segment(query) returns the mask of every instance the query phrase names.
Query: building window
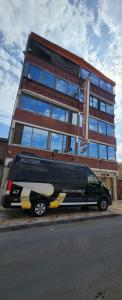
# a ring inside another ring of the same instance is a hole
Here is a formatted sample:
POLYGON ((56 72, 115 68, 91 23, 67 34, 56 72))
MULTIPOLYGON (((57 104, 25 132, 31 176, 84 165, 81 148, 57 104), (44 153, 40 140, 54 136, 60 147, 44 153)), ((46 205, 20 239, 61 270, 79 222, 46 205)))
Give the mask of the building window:
POLYGON ((89 130, 96 131, 97 133, 98 129, 98 123, 97 119, 90 117, 89 120, 89 130))
POLYGON ((74 154, 75 154, 75 145, 76 141, 75 137, 71 137, 71 153, 74 154))
POLYGON ((107 159, 107 146, 102 144, 99 144, 99 158, 103 159, 107 159))
POLYGON ((108 147, 108 160, 116 160, 116 152, 115 147, 109 146, 108 147))
POLYGON ((78 98, 78 94, 79 88, 76 86, 70 83, 68 83, 67 92, 68 95, 75 98, 78 98))
POLYGON ((75 138, 70 136, 64 136, 63 141, 63 152, 66 153, 70 153, 75 154, 75 138))
POLYGON ((107 104, 106 105, 106 112, 111 115, 114 115, 114 106, 107 104))
POLYGON ((91 73, 90 78, 91 78, 91 82, 95 85, 99 87, 100 83, 100 80, 98 76, 93 73, 91 73))
POLYGON ((66 120, 66 113, 65 109, 63 109, 57 106, 53 106, 52 109, 52 118, 57 119, 57 120, 65 122, 66 120))
POLYGON ((101 88, 105 90, 106 90, 106 82, 104 80, 100 79, 100 88, 101 88))
POLYGON ((67 82, 59 78, 57 78, 56 81, 56 90, 57 90, 61 92, 66 94, 67 92, 67 82))
POLYGON ((31 128, 31 127, 24 126, 23 134, 22 136, 22 140, 21 142, 22 146, 29 147, 34 147, 42 149, 47 149, 48 133, 48 131, 35 128, 31 128))
POLYGON ((98 158, 98 144, 93 142, 90 142, 89 145, 89 157, 96 158, 98 158))
POLYGON ((99 129, 99 133, 101 133, 105 135, 106 135, 106 123, 102 121, 99 121, 98 123, 99 129))
POLYGON ((46 116, 50 116, 50 111, 51 105, 44 101, 38 99, 38 100, 33 98, 33 97, 26 95, 25 96, 24 94, 20 96, 19 105, 20 108, 26 110, 39 114, 45 115, 46 116))
POLYGON ((24 63, 23 72, 23 74, 26 78, 28 75, 29 63, 27 62, 24 63))
POLYGON ((72 112, 72 124, 77 126, 77 118, 78 116, 76 112, 72 112))
POLYGON ((80 88, 79 91, 79 97, 78 97, 81 103, 82 101, 83 103, 84 94, 82 90, 80 88))
POLYGON ((56 133, 52 133, 51 140, 51 150, 55 150, 56 149, 60 152, 64 151, 63 150, 63 135, 61 134, 56 133))
POLYGON ((111 84, 107 83, 107 91, 111 93, 112 95, 113 93, 113 86, 111 84))
POLYGON ((106 104, 104 102, 100 101, 100 110, 104 112, 106 112, 106 104))
POLYGON ((22 141, 21 142, 22 146, 28 147, 31 146, 32 131, 32 128, 30 127, 24 126, 22 137, 22 141))
POLYGON ((42 80, 42 84, 43 84, 49 87, 54 88, 55 82, 55 76, 51 73, 47 71, 44 71, 43 74, 42 80))
POLYGON ((98 99, 92 96, 90 96, 90 106, 94 107, 94 108, 98 109, 98 99))
POLYGON ((114 136, 114 126, 110 124, 107 124, 107 135, 112 136, 114 136))
POLYGON ((29 68, 28 78, 29 78, 40 83, 42 79, 42 70, 39 68, 33 65, 30 65, 29 68))
POLYGON ((83 117, 83 116, 80 112, 80 127, 82 127, 83 117))
POLYGON ((33 128, 32 137, 31 146, 34 147, 42 149, 47 149, 48 135, 48 131, 44 130, 36 129, 38 128, 33 128))
POLYGON ((87 79, 89 77, 90 73, 89 71, 83 68, 81 68, 80 71, 80 77, 84 79, 87 79))

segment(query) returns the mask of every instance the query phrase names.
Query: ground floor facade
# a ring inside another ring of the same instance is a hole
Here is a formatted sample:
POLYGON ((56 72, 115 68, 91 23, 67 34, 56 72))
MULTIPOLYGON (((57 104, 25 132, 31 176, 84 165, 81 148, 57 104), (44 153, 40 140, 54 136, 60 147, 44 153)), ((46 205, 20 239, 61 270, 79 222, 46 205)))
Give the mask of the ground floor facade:
POLYGON ((89 166, 94 172, 97 176, 109 190, 112 196, 113 201, 116 202, 117 200, 117 165, 115 161, 114 162, 102 160, 99 160, 82 156, 82 157, 74 155, 61 153, 55 153, 50 151, 46 151, 35 149, 27 148, 15 145, 8 145, 8 151, 5 163, 1 188, 2 188, 2 190, 3 194, 5 189, 6 183, 6 179, 9 171, 10 165, 13 159, 17 153, 21 153, 34 154, 38 157, 41 157, 49 159, 65 161, 89 166))

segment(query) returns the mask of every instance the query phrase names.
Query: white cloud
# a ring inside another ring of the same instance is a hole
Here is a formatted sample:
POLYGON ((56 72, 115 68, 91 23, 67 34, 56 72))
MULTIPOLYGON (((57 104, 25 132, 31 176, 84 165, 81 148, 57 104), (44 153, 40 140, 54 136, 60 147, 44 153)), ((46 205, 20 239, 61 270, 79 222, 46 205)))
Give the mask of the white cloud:
POLYGON ((27 40, 28 34, 32 31, 74 52, 83 56, 87 56, 88 50, 86 43, 87 26, 93 17, 86 8, 82 0, 77 7, 69 3, 68 0, 53 0, 49 1, 37 0, 36 1, 30 0, 23 1, 19 0, 17 1, 1 0, 0 21, 0 28, 3 35, 0 51, 0 70, 1 74, 0 101, 0 110, 7 112, 8 108, 11 116, 13 109, 13 107, 19 82, 17 79, 13 79, 12 75, 20 77, 21 65, 20 61, 23 57, 22 52, 25 48, 27 40), (17 50, 15 52, 15 46, 17 46, 17 50))

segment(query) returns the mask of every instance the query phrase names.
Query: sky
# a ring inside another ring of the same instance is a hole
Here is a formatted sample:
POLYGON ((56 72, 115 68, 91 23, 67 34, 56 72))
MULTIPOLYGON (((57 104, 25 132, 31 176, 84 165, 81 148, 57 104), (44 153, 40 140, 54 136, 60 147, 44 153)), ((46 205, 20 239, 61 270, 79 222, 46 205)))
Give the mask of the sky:
POLYGON ((22 66, 24 58, 23 51, 25 50, 28 34, 32 31, 68 50, 78 55, 86 60, 97 68, 106 75, 116 82, 116 86, 115 123, 117 143, 117 157, 118 161, 122 161, 122 79, 121 81, 122 73, 122 0, 115 0, 86 0, 16 0, 1 0, 0 11, 0 137, 7 137, 8 133, 19 83, 22 66))

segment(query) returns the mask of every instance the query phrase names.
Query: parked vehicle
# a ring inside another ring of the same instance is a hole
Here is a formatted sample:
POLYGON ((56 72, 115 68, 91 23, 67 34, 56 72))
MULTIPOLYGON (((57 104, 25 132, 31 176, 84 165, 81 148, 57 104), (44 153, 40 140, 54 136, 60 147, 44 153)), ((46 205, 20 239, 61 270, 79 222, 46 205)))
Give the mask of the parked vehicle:
POLYGON ((107 188, 106 188, 92 171, 91 169, 84 165, 81 165, 53 160, 51 160, 29 156, 22 154, 17 154, 11 165, 6 186, 6 191, 4 196, 2 200, 2 205, 7 208, 19 206, 24 209, 30 209, 32 214, 35 216, 42 216, 46 213, 48 208, 56 208, 60 206, 86 206, 97 205, 98 209, 102 211, 107 211, 108 205, 112 204, 112 200, 109 192, 107 188))

